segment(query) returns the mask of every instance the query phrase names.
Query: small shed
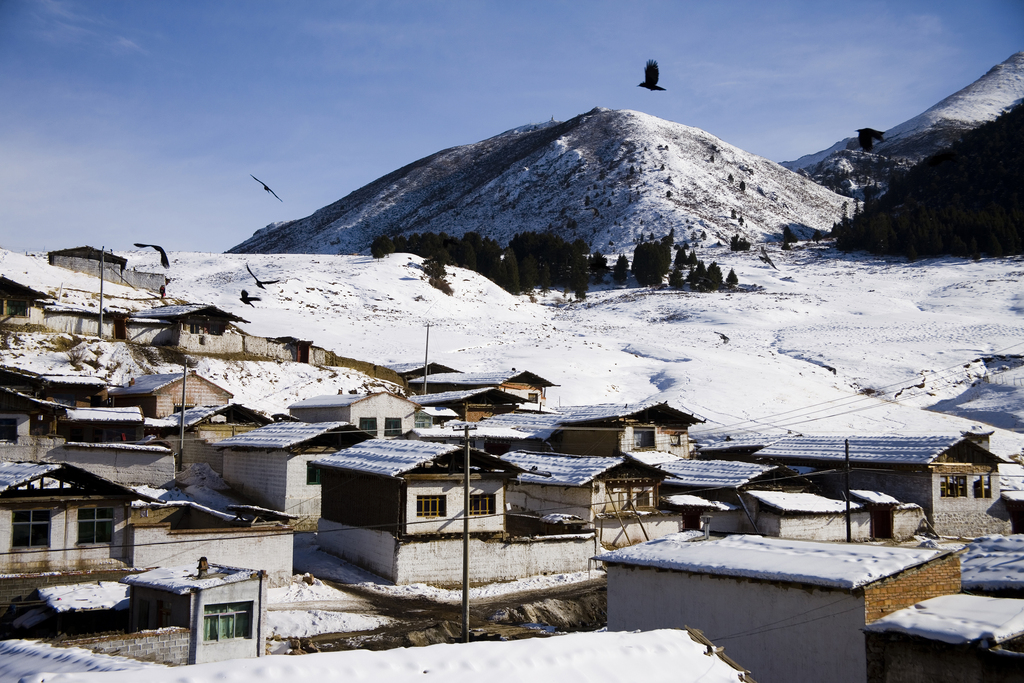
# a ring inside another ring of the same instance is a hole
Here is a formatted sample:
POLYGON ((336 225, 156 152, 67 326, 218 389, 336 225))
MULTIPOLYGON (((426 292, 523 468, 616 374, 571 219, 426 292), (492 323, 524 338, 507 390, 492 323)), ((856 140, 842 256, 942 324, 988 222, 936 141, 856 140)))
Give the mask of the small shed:
POLYGON ((415 417, 420 407, 417 403, 388 392, 377 392, 368 394, 346 394, 342 393, 316 396, 290 405, 288 409, 291 415, 307 423, 341 421, 350 423, 374 438, 399 438, 409 433, 414 427, 415 417))
MULTIPOLYGON (((525 402, 525 399, 512 393, 491 387, 432 393, 412 397, 419 405, 428 408, 447 409, 454 412, 456 416, 465 421, 476 422, 495 415, 512 412, 525 402)), ((416 426, 432 426, 416 424, 416 426)))
POLYGON ((0 275, 0 324, 21 326, 30 325, 41 325, 45 322, 40 301, 52 299, 50 295, 33 289, 0 275))
POLYGON ((185 381, 184 410, 200 406, 216 406, 228 404, 233 397, 232 393, 193 371, 189 371, 187 381, 181 373, 145 375, 130 380, 128 385, 109 389, 108 394, 114 407, 139 406, 146 418, 164 418, 182 410, 182 382, 185 381))

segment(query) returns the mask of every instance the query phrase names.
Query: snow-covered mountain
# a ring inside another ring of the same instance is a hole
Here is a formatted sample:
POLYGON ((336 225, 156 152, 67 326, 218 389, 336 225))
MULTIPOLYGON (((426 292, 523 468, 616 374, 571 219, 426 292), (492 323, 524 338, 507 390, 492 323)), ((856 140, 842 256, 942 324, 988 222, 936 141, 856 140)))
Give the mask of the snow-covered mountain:
POLYGON ((447 149, 398 169, 303 219, 268 225, 228 253, 365 253, 375 236, 419 232, 446 232, 457 237, 472 230, 505 244, 516 232, 553 230, 570 241, 581 238, 594 249, 605 253, 631 250, 639 234, 662 236, 674 228, 677 238, 692 241, 726 241, 737 232, 757 242, 781 234, 785 225, 807 237, 816 229, 827 231, 840 217, 844 199, 767 159, 743 151, 701 130, 640 113, 597 108, 567 121, 524 126, 477 143, 447 149))
POLYGON ((1024 100, 1024 52, 1018 52, 971 84, 941 101, 924 112, 884 132, 884 141, 875 144, 871 153, 861 151, 856 136, 843 139, 828 149, 801 157, 794 161, 781 162, 783 166, 795 171, 801 171, 826 186, 852 196, 864 196, 857 191, 865 185, 884 182, 893 168, 914 164, 956 141, 965 132, 992 120, 1024 100))

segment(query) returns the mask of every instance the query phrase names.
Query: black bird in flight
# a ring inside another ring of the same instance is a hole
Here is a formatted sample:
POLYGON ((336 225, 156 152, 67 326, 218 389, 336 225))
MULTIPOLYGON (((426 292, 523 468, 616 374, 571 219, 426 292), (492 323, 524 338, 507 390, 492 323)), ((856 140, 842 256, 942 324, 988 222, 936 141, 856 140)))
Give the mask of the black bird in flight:
POLYGON ((926 160, 929 167, 935 167, 943 163, 957 160, 957 153, 948 151, 938 153, 926 160))
POLYGON ((763 244, 760 248, 760 253, 758 256, 758 258, 775 269, 778 270, 778 269, 770 258, 763 244))
POLYGON ((272 189, 267 186, 267 185, 251 174, 250 174, 254 179, 262 185, 264 190, 272 195, 276 198, 283 202, 273 191, 272 189))
POLYGON ((265 289, 264 285, 273 284, 280 282, 280 280, 270 281, 260 281, 257 276, 253 273, 247 263, 246 266, 247 270, 256 282, 258 288, 265 289))
POLYGON ((162 247, 154 244, 150 244, 134 243, 134 246, 141 248, 152 248, 156 250, 160 253, 161 261, 161 265, 165 268, 169 268, 169 260, 165 251, 162 247))
POLYGON ((240 300, 244 303, 254 307, 253 301, 261 301, 261 298, 257 297, 250 297, 245 289, 241 290, 241 295, 240 300))
POLYGON ((652 91, 665 89, 657 85, 659 78, 659 68, 656 60, 648 60, 645 67, 644 74, 644 81, 637 85, 639 87, 643 87, 652 91))
POLYGON ((857 129, 858 135, 858 141, 861 147, 866 151, 871 151, 873 146, 873 140, 883 141, 883 132, 868 128, 861 129, 857 129))

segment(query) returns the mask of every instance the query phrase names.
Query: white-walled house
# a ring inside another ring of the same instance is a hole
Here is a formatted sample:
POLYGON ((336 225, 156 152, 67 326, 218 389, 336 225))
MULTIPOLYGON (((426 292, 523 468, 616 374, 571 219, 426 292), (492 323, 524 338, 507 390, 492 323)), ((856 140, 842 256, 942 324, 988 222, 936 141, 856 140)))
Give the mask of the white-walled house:
POLYGON ((312 461, 326 454, 338 451, 366 439, 369 435, 346 422, 278 422, 217 442, 214 446, 222 452, 223 479, 241 494, 262 506, 296 517, 295 528, 302 530, 315 528, 321 507, 321 483, 318 470, 311 466, 312 461))
POLYGON ((525 470, 509 483, 506 495, 511 512, 523 513, 513 518, 520 524, 533 520, 542 532, 561 533, 559 526, 579 524, 596 531, 600 544, 607 549, 621 547, 682 531, 682 515, 677 512, 664 512, 659 509, 659 486, 666 473, 625 456, 586 456, 518 451, 513 451, 501 456, 503 460, 525 470))
POLYGON ((320 548, 398 584, 422 582, 438 585, 457 585, 461 582, 462 530, 467 515, 470 523, 470 580, 475 583, 509 580, 537 574, 586 569, 589 550, 595 548, 594 533, 572 534, 556 538, 512 538, 505 530, 506 481, 520 472, 519 467, 476 449, 470 449, 470 500, 465 500, 463 490, 465 447, 414 440, 369 440, 315 461, 324 487, 332 493, 322 499, 323 509, 318 527, 320 548))
POLYGON ((304 422, 331 422, 342 421, 358 427, 362 431, 374 438, 400 438, 412 431, 419 405, 400 396, 386 392, 378 392, 369 394, 338 394, 317 396, 297 402, 289 406, 289 411, 292 416, 304 422))
POLYGON ((730 656, 744 663, 757 683, 815 683, 826 680, 842 683, 863 683, 866 679, 864 627, 875 620, 927 598, 957 593, 960 589, 959 557, 954 553, 936 549, 811 542, 742 535, 711 541, 692 541, 681 533, 598 556, 608 570, 608 630, 623 631, 689 627, 701 629, 709 639, 727 648, 730 656))

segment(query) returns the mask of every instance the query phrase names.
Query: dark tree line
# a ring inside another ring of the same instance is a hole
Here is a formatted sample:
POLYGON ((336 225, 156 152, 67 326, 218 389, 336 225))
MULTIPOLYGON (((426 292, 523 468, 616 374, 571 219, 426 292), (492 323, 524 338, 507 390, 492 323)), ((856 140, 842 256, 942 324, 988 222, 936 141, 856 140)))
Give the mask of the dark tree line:
POLYGON ((947 255, 980 258, 982 252, 992 257, 1020 254, 1024 248, 1024 208, 1020 192, 1024 192, 1024 107, 1017 106, 994 121, 976 128, 941 154, 921 162, 904 173, 892 176, 886 195, 865 204, 864 208, 833 228, 838 247, 845 250, 863 249, 879 254, 900 254, 912 259, 922 256, 947 255))

